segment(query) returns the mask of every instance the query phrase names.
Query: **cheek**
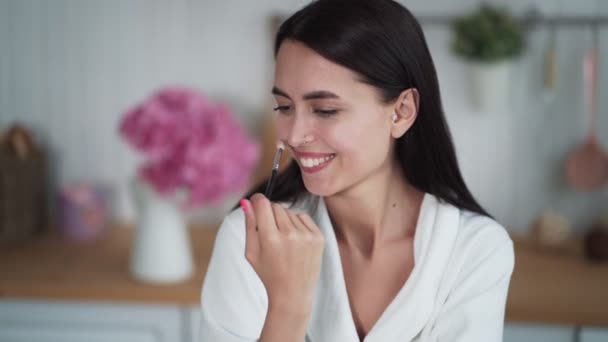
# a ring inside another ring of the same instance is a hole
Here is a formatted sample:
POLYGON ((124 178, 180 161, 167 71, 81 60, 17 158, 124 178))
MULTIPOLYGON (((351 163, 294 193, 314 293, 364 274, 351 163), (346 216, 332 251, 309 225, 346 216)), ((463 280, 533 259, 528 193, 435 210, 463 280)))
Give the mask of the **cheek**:
POLYGON ((326 130, 324 133, 325 139, 332 149, 346 158, 352 155, 356 152, 359 143, 357 138, 359 132, 354 131, 348 127, 336 127, 331 130, 326 130))
POLYGON ((287 140, 288 136, 289 136, 290 128, 291 125, 287 119, 280 116, 278 116, 275 121, 275 127, 277 134, 278 139, 283 140, 287 140))
POLYGON ((342 125, 339 129, 334 130, 332 133, 332 140, 336 142, 339 146, 340 150, 351 153, 358 159, 365 158, 365 155, 378 152, 378 143, 383 141, 383 139, 386 135, 385 130, 379 126, 379 121, 370 119, 370 113, 356 120, 353 120, 346 125, 342 125))
POLYGON ((356 125, 351 125, 343 130, 337 131, 334 137, 337 144, 341 144, 337 148, 342 154, 341 162, 343 167, 350 170, 356 175, 366 174, 372 170, 382 165, 386 159, 390 145, 390 138, 385 126, 380 122, 372 120, 365 120, 356 125))

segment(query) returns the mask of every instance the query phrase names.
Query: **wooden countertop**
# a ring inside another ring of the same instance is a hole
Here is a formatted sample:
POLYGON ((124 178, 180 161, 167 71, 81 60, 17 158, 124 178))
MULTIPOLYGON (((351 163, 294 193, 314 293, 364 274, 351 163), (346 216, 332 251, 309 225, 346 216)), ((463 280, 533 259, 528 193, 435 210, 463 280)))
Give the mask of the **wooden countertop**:
POLYGON ((531 322, 539 322, 553 324, 564 324, 580 326, 608 326, 608 263, 592 263, 584 259, 581 240, 573 240, 560 251, 540 251, 528 240, 515 236, 515 268, 511 281, 507 304, 506 317, 507 321, 531 322))
POLYGON ((128 269, 133 229, 125 226, 115 226, 103 238, 96 241, 81 243, 66 240, 52 235, 11 246, 0 246, 0 298, 31 298, 94 301, 147 302, 195 305, 199 303, 201 288, 217 230, 209 227, 198 227, 190 230, 195 270, 193 277, 187 281, 174 285, 152 285, 139 282, 131 277, 128 269))
MULTIPOLYGON (((133 229, 119 226, 112 228, 104 238, 91 243, 80 243, 63 240, 55 236, 48 236, 11 246, 0 246, 0 298, 30 298, 93 301, 170 303, 184 305, 198 305, 201 287, 216 234, 215 224, 208 227, 198 227, 190 229, 195 263, 195 275, 188 281, 175 285, 152 285, 139 283, 129 275, 128 267, 133 229)), ((508 299, 506 317, 510 322, 529 322, 593 326, 608 326, 608 264, 596 265, 587 263, 583 258, 578 247, 571 248, 568 252, 556 253, 540 252, 524 239, 515 238, 516 263, 508 299)))

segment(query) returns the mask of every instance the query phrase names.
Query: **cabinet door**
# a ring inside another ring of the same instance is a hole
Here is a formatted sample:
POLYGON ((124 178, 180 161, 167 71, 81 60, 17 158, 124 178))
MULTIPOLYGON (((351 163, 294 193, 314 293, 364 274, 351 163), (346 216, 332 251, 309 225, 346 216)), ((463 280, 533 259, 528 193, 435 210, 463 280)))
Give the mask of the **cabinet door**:
POLYGON ((23 342, 55 341, 68 342, 171 342, 182 341, 183 337, 180 310, 178 306, 157 305, 93 303, 14 300, 0 300, 0 341, 23 342))
POLYGON ((38 342, 42 341, 53 342, 105 342, 109 341, 118 342, 154 342, 159 341, 153 332, 133 331, 126 329, 119 329, 99 327, 83 327, 78 329, 70 328, 65 329, 54 326, 45 326, 41 325, 33 326, 24 324, 23 326, 15 325, 8 327, 0 326, 0 341, 21 342, 38 342))
POLYGON ((189 320, 191 339, 189 342, 207 342, 205 341, 200 341, 200 321, 201 317, 200 306, 195 306, 197 307, 190 307, 189 310, 189 320))
POLYGON ((574 337, 574 327, 566 326, 543 325, 533 324, 521 324, 509 323, 505 325, 503 342, 574 342, 573 335, 574 337))
POLYGON ((580 335, 580 342, 608 342, 608 328, 582 328, 580 335))

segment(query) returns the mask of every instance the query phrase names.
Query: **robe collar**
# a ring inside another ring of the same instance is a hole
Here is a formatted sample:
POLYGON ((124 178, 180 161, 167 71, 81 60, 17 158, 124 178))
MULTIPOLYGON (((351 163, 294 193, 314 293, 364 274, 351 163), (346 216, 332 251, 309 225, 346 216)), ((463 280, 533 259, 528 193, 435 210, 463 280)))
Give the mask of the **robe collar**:
MULTIPOLYGON (((432 315, 442 275, 449 260, 450 250, 454 243, 458 229, 460 211, 456 207, 439 201, 434 195, 425 193, 416 226, 414 241, 414 266, 408 279, 365 337, 364 342, 411 341, 420 333, 432 315)), ((342 341, 359 341, 348 298, 337 240, 326 206, 322 198, 318 198, 316 209, 311 215, 325 236, 325 246, 319 279, 315 291, 313 306, 307 331, 308 342, 342 341)))

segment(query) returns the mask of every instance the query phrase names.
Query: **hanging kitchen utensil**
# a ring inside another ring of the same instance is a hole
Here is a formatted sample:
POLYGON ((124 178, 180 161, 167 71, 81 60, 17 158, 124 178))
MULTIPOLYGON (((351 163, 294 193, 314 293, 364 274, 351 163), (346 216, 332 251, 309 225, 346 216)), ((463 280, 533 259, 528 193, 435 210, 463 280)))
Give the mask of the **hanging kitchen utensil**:
POLYGON ((589 128, 588 135, 584 143, 571 152, 566 162, 566 173, 567 179, 571 186, 582 191, 591 191, 599 188, 608 183, 608 156, 598 142, 595 127, 597 119, 597 100, 599 52, 598 27, 595 24, 592 29, 593 37, 593 45, 586 54, 583 61, 584 87, 584 91, 585 101, 589 118, 589 128))
POLYGON ((545 53, 544 76, 544 87, 545 91, 551 94, 555 91, 556 86, 557 70, 556 41, 556 24, 550 24, 549 42, 545 53))

